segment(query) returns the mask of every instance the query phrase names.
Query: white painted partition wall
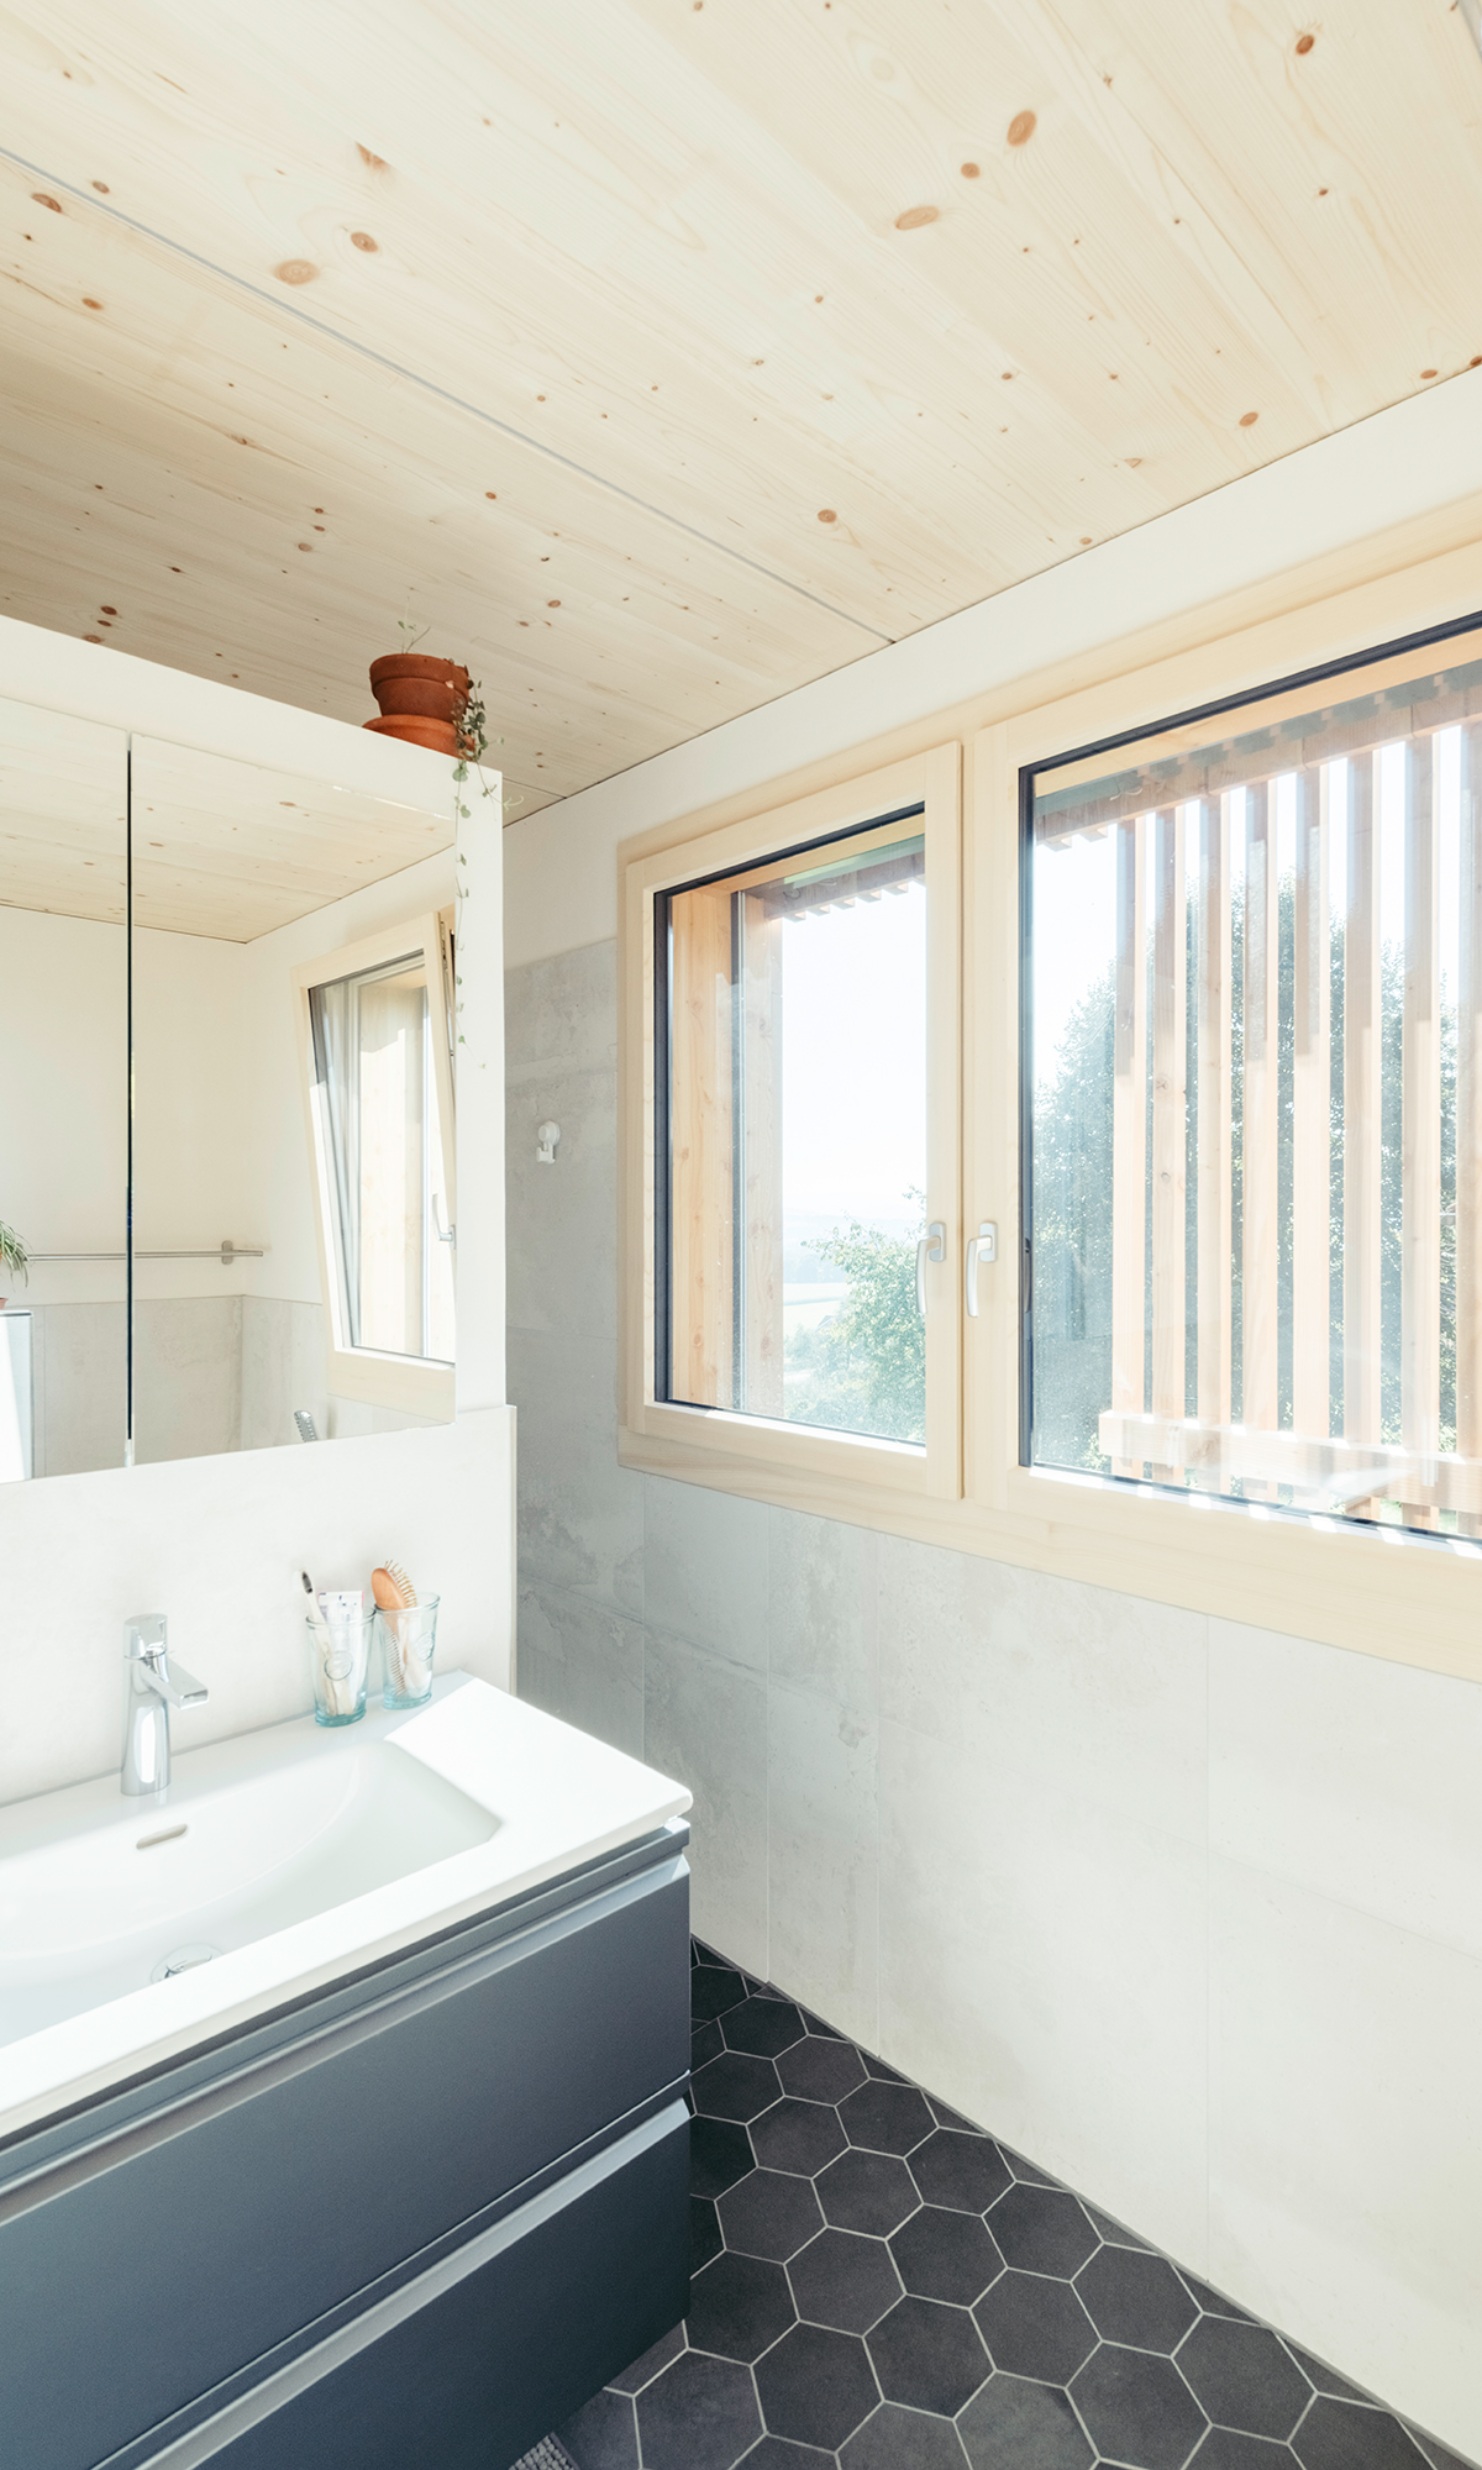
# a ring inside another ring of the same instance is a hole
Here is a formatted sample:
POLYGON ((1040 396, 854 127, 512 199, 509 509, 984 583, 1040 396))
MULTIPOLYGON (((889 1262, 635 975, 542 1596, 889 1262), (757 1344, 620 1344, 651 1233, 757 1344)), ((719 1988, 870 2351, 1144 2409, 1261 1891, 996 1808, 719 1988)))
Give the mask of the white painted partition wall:
MULTIPOLYGON (((463 941, 459 1103, 459 1411, 452 1425, 310 1446, 297 1444, 0 1487, 0 1690, 8 1712, 0 1755, 0 1800, 12 1800, 108 1769, 119 1755, 121 1622, 143 1608, 166 1610, 183 1659, 210 1687, 209 1704, 175 1718, 184 1747, 304 1712, 310 1704, 298 1572, 309 1564, 319 1585, 364 1584, 374 1563, 392 1552, 441 1594, 440 1659, 508 1687, 512 1662, 514 1416, 504 1390, 502 857, 497 791, 487 802, 475 794, 460 832, 463 941)), ((254 764, 277 766, 449 814, 454 789, 446 760, 326 718, 7 619, 0 619, 0 695, 254 764)), ((347 934, 406 913, 406 881, 358 891, 334 913, 347 934)), ((275 1057, 293 1141, 301 1138, 298 1094, 283 1058, 275 1057)), ((323 920, 282 931, 316 950, 323 920)), ((250 976, 253 946, 231 951, 250 976)))
MULTIPOLYGON (((1482 2458, 1482 2140, 1476 2052, 1482 2045, 1482 1690, 1473 1682, 914 1540, 621 1468, 614 1429, 615 1305, 606 1231, 615 1222, 616 849, 627 836, 731 798, 734 812, 826 783, 853 747, 863 768, 955 704, 1010 711, 1016 678, 1109 676, 1189 639, 1191 621, 1234 629, 1280 601, 1323 592, 1435 560, 1460 615, 1482 603, 1482 371, 1367 423, 521 823, 508 837, 512 1391, 521 1411, 521 1690, 656 1762, 694 1788, 696 1916, 705 1937, 807 2002, 1471 2457, 1482 2458), (555 1167, 535 1163, 535 1125, 562 1124, 555 1167)), ((1216 817, 1185 851, 1206 937, 1227 952, 1231 859, 1216 817)), ((1202 1162, 1200 1240, 1230 1256, 1215 1152, 1202 1162)), ((1209 986, 1198 1054, 1211 1073, 1229 1036, 1230 987, 1209 986)), ((1200 1349, 1209 1413, 1228 1414, 1229 1357, 1200 1349)), ((1178 1033, 1128 1014, 1121 1048, 1178 1033)))

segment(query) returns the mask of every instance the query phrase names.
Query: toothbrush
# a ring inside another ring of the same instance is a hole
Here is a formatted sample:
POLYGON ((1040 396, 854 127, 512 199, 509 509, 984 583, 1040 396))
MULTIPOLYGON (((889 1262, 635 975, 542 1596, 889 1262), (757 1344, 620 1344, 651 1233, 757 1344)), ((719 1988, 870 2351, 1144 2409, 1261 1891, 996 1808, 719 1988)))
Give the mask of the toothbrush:
POLYGON ((316 1592, 306 1571, 301 1571, 301 1580, 309 1605, 308 1613, 333 1711, 339 1715, 348 1712, 345 1690, 333 1667, 333 1640, 316 1592))

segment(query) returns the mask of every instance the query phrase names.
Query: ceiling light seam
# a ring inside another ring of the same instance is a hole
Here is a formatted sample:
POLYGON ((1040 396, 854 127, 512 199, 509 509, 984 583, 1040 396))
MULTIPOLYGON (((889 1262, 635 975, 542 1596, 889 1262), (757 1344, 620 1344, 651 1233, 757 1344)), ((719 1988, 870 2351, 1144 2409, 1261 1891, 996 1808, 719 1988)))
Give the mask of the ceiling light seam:
POLYGON ((676 530, 816 606, 885 645, 898 640, 751 557, 508 422, 318 318, 292 302, 284 301, 197 251, 0 144, 0 159, 71 197, 74 202, 104 216, 249 295, 278 316, 287 315, 315 333, 412 384, 676 530))

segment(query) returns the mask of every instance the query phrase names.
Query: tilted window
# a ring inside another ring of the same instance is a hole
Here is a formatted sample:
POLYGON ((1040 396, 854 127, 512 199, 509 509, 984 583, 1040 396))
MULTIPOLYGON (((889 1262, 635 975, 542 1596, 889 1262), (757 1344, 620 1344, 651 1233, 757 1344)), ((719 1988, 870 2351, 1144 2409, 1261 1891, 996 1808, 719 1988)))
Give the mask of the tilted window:
POLYGON ((429 916, 300 970, 322 1269, 330 1322, 332 1382, 343 1392, 384 1404, 438 1412, 450 1405, 454 1350, 453 1094, 446 924, 429 916))

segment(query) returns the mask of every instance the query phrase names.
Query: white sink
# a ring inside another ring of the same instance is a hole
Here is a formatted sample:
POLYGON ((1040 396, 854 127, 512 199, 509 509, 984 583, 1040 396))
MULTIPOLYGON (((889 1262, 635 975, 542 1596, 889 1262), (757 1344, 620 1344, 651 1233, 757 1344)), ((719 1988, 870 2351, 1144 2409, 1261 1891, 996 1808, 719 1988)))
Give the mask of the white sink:
POLYGON ((680 1785, 473 1678, 440 1680, 427 1708, 409 1716, 374 1710, 355 1728, 324 1730, 306 1718, 179 1756, 167 1794, 126 1800, 111 1776, 0 1809, 0 2134, 457 1920, 467 1918, 679 1817, 691 1798, 680 1785))

